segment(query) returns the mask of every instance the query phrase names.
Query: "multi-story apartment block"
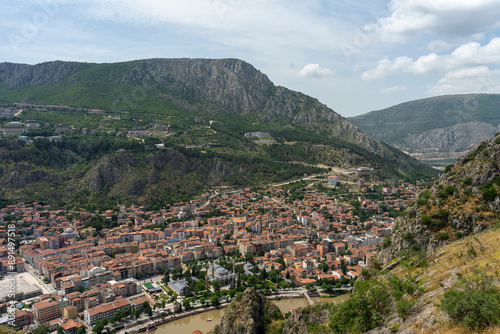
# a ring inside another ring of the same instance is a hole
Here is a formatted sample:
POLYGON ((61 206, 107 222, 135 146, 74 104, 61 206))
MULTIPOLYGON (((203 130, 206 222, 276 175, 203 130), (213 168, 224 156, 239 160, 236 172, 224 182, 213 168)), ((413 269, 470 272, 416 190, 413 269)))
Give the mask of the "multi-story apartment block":
POLYGON ((33 317, 33 313, 26 310, 20 310, 15 312, 15 326, 21 328, 31 324, 32 322, 33 317))
POLYGON ((36 303, 32 305, 32 309, 33 315, 35 322, 40 323, 44 323, 51 320, 55 319, 61 316, 61 309, 59 303, 55 300, 49 298, 49 299, 36 303))
POLYGON ((97 306, 84 311, 84 318, 87 324, 91 326, 95 325, 97 321, 105 318, 109 319, 118 311, 126 308, 130 306, 129 300, 125 299, 121 299, 115 301, 97 306))

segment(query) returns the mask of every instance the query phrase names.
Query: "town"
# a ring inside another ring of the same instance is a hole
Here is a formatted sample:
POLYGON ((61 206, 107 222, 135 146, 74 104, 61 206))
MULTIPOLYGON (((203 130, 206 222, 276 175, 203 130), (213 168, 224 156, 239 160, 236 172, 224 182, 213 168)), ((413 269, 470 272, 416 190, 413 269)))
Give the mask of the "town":
POLYGON ((348 291, 378 249, 389 242, 395 219, 425 184, 418 182, 414 185, 400 181, 398 186, 370 185, 362 177, 366 169, 358 168, 354 177, 331 175, 310 177, 305 180, 253 189, 234 190, 229 187, 218 187, 189 202, 168 205, 157 212, 140 207, 117 206, 104 212, 81 212, 56 209, 42 203, 10 205, 0 210, 0 220, 4 225, 0 230, 0 270, 3 276, 0 282, 0 322, 33 331, 40 330, 68 333, 101 332, 106 326, 117 331, 147 326, 151 319, 165 319, 179 314, 228 302, 247 286, 253 286, 266 294, 279 294, 291 289, 336 294, 348 291), (12 241, 10 231, 15 231, 16 254, 11 251, 12 241), (15 295, 8 288, 15 280, 15 295))

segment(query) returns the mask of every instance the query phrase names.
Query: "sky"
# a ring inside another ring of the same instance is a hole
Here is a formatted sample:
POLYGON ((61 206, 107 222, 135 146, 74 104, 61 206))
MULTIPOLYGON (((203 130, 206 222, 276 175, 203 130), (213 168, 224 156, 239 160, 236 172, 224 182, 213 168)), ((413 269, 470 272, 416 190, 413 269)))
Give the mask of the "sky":
POLYGON ((440 95, 470 93, 500 93, 500 0, 373 0, 369 1, 337 0, 58 0, 3 0, 0 4, 0 61, 33 64, 56 60, 95 62, 101 63, 153 58, 238 58, 248 62, 269 77, 275 84, 311 95, 346 118, 412 100, 440 95))

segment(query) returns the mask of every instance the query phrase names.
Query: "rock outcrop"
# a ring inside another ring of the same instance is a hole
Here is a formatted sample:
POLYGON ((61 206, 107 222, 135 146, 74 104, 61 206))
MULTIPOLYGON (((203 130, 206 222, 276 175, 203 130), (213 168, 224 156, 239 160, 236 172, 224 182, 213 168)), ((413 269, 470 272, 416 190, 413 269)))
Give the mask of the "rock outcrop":
POLYGON ((326 325, 328 323, 331 312, 330 313, 331 306, 325 305, 327 307, 315 307, 313 310, 313 307, 300 308, 294 311, 290 316, 284 323, 282 329, 283 334, 293 334, 308 333, 311 325, 316 326, 314 333, 321 334, 327 334, 332 332, 326 325), (320 329, 319 326, 324 326, 320 329))
POLYGON ((212 333, 223 334, 253 334, 266 333, 266 328, 273 319, 282 319, 282 314, 278 307, 269 301, 262 295, 258 293, 252 288, 247 288, 240 297, 236 298, 226 309, 220 323, 212 333))
POLYGON ((405 141, 404 148, 408 150, 434 150, 443 152, 463 152, 472 148, 482 141, 492 137, 499 130, 498 126, 494 126, 490 124, 482 122, 470 122, 453 125, 453 126, 437 129, 430 130, 418 135, 410 135, 405 141))
POLYGON ((64 178, 60 176, 50 173, 44 170, 33 167, 28 165, 21 164, 14 167, 4 168, 4 172, 5 176, 0 182, 0 186, 3 188, 21 189, 38 181, 52 183, 50 184, 56 185, 60 182, 64 180, 64 178))
POLYGON ((102 189, 108 184, 119 182, 123 179, 123 173, 131 174, 133 170, 132 167, 135 162, 135 158, 131 155, 124 152, 120 152, 112 156, 107 156, 101 159, 95 167, 94 167, 87 173, 86 180, 88 187, 91 192, 96 192, 102 189))
POLYGON ((415 250, 434 250, 449 242, 470 234, 476 234, 492 226, 498 219, 498 210, 500 210, 500 134, 488 140, 482 142, 466 155, 458 159, 457 164, 446 167, 446 172, 433 185, 421 192, 415 202, 395 221, 397 227, 391 236, 391 242, 386 244, 386 248, 381 250, 377 257, 379 261, 386 264, 404 252, 415 250))

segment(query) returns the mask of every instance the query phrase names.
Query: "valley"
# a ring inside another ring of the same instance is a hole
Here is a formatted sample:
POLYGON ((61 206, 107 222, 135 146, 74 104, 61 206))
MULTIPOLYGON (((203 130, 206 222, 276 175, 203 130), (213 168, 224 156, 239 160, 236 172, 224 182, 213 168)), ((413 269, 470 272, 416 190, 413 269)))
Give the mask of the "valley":
MULTIPOLYGON (((2 243, 0 250, 5 277, 27 287, 2 297, 14 316, 13 325, 26 330, 86 332, 149 330, 169 317, 229 305, 213 332, 326 333, 457 329, 461 330, 495 328, 500 319, 490 315, 490 323, 462 320, 450 306, 458 302, 442 286, 455 293, 472 293, 464 287, 469 282, 486 282, 475 296, 493 311, 500 301, 484 301, 484 292, 497 299, 498 291, 490 284, 498 265, 493 258, 482 257, 498 227, 500 172, 498 164, 499 137, 488 133, 494 125, 496 96, 449 96, 414 102, 358 117, 353 123, 312 97, 275 85, 252 65, 237 59, 147 59, 128 62, 100 64, 55 61, 36 65, 0 63, 0 159, 0 215, 2 243), (264 298, 281 298, 289 291, 330 297, 348 293, 344 304, 321 303, 283 313, 264 298), (430 116, 436 113, 435 101, 444 104, 441 124, 430 116), (476 106, 479 118, 459 110, 466 104, 476 106), (443 258, 452 266, 442 271, 433 266, 443 258), (441 167, 442 174, 420 161, 441 167), (22 275, 34 275, 27 284, 22 275), (483 262, 492 267, 487 274, 483 262)), ((466 310, 481 320, 486 310, 466 310)))

